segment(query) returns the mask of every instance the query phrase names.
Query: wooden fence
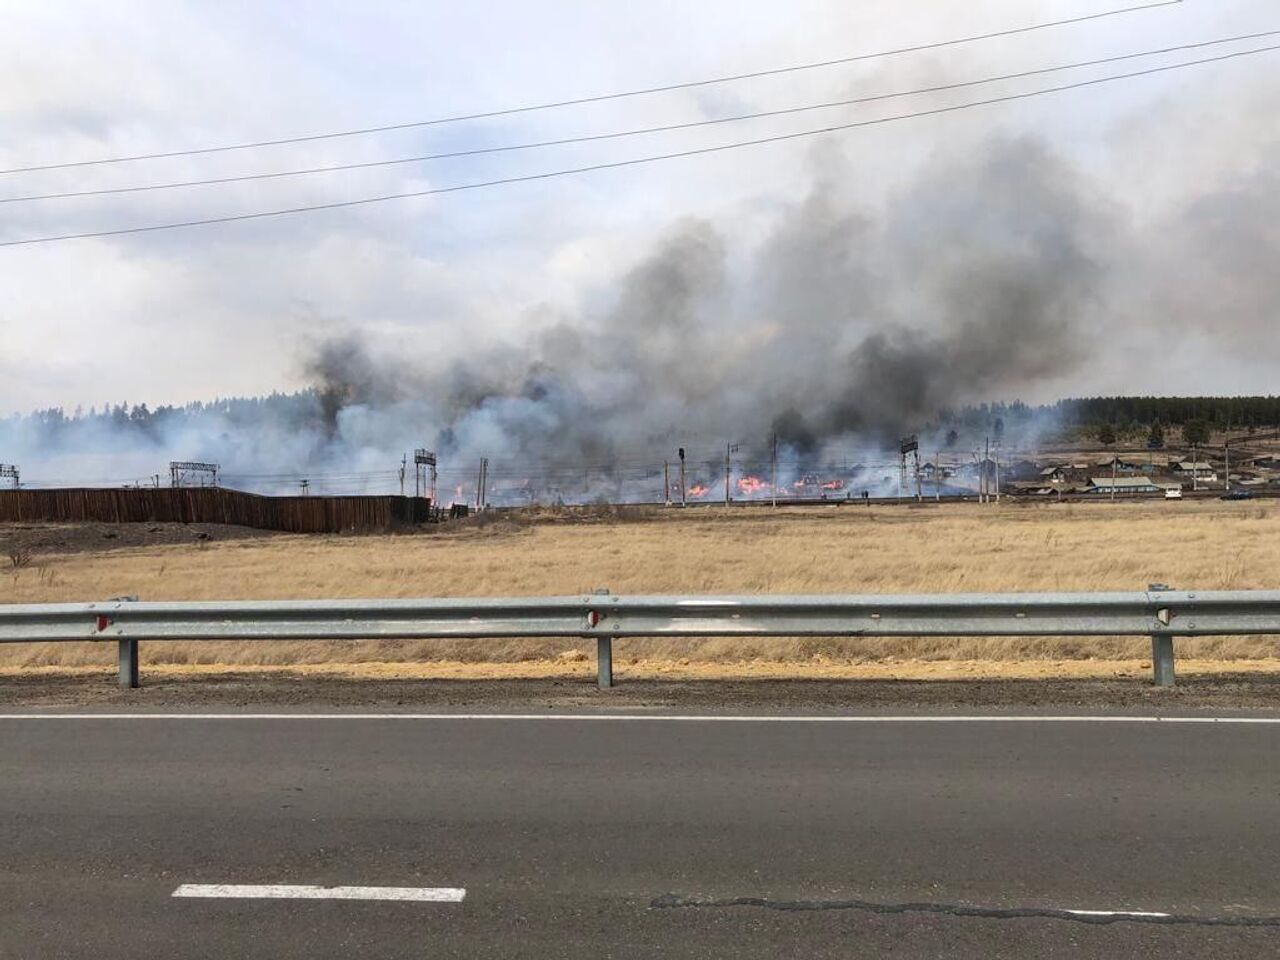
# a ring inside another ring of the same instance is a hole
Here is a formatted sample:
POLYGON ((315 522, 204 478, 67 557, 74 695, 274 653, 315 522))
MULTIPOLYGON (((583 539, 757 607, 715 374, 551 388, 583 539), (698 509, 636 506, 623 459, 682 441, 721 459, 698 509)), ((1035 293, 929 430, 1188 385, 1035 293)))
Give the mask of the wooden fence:
POLYGON ((84 488, 0 490, 0 522, 35 521, 64 522, 163 522, 231 524, 263 529, 302 533, 333 533, 349 531, 388 531, 434 520, 429 499, 394 496, 313 496, 267 497, 229 489, 211 488, 137 488, 103 489, 84 488))

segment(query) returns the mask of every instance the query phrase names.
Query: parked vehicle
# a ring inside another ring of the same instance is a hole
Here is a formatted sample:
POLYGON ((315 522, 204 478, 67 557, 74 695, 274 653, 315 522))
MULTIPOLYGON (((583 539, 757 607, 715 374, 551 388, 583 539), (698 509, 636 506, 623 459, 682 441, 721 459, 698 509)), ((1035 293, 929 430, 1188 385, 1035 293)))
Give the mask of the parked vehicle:
POLYGON ((1252 491, 1245 489, 1230 490, 1220 497, 1221 500, 1228 501, 1248 500, 1254 498, 1252 491))
POLYGON ((1164 496, 1165 500, 1179 500, 1183 499, 1183 490, 1179 487, 1171 487, 1165 489, 1164 496))

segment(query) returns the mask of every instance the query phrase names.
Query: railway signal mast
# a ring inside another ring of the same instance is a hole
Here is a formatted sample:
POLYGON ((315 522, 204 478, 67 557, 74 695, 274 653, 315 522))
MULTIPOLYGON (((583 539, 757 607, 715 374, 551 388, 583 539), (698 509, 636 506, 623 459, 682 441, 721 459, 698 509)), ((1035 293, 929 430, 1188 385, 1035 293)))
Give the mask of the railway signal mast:
POLYGON ((414 456, 415 472, 415 497, 428 496, 432 504, 436 504, 437 494, 437 457, 434 452, 421 448, 415 450, 414 456))
POLYGON ((11 482, 11 489, 15 490, 20 489, 20 471, 18 465, 0 464, 0 480, 7 479, 11 482))
POLYGON ((912 435, 902 439, 900 446, 900 472, 899 495, 901 496, 906 484, 908 473, 908 453, 914 457, 914 473, 917 501, 922 500, 922 495, 918 435, 912 435))

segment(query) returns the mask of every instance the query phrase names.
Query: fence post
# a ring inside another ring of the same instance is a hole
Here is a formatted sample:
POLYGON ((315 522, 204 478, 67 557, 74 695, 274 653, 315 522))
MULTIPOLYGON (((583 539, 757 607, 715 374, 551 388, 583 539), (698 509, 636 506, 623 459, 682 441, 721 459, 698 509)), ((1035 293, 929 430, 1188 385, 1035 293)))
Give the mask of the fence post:
POLYGON ((122 689, 134 689, 139 687, 139 676, 138 639, 122 639, 118 641, 119 685, 122 689))

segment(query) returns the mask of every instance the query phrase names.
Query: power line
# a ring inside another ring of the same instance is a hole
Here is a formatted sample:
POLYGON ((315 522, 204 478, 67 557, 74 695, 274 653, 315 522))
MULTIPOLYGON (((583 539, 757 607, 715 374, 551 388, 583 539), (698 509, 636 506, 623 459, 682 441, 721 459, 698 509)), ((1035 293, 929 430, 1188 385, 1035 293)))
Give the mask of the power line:
POLYGON ((208 147, 79 161, 34 165, 0 170, 0 175, 208 154, 358 136, 474 120, 500 117, 701 87, 798 72, 1006 37, 1181 4, 1184 0, 1162 0, 1156 2, 988 33, 802 64, 637 89, 500 109, 349 130, 208 147))
POLYGON ((724 144, 543 172, 401 193, 249 213, 97 231, 0 241, 0 247, 6 247, 137 234, 192 227, 270 218, 475 190, 492 187, 560 178, 567 176, 702 155, 707 155, 748 147, 776 143, 923 117, 947 114, 980 107, 1035 98, 1041 96, 1173 71, 1199 65, 1226 61, 1278 50, 1280 44, 1255 49, 1114 75, 960 104, 724 144))
POLYGON ((283 178, 530 150, 534 149, 594 142, 691 129, 736 122, 782 116, 949 91, 1190 50, 1277 36, 1280 30, 1271 30, 1132 53, 908 90, 730 116, 597 134, 479 148, 416 156, 271 172, 121 187, 0 198, 0 204, 113 195, 283 178))

